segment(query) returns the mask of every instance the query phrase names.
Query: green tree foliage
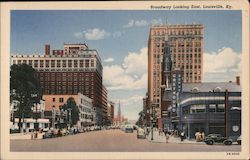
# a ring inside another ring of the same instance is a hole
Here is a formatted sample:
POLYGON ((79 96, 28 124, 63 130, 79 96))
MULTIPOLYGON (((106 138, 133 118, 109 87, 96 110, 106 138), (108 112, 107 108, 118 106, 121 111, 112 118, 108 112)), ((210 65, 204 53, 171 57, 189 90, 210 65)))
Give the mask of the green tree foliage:
POLYGON ((32 109, 33 104, 39 102, 42 96, 39 79, 38 79, 36 70, 34 69, 30 66, 26 64, 22 64, 18 65, 15 64, 11 66, 10 77, 10 92, 11 97, 10 98, 11 102, 14 100, 18 101, 18 103, 17 110, 15 115, 19 118, 19 132, 21 125, 20 127, 21 118, 31 117, 32 109))
POLYGON ((67 117, 71 117, 71 125, 73 125, 77 124, 77 123, 79 120, 79 114, 80 112, 78 106, 77 106, 75 101, 73 97, 69 97, 66 104, 61 107, 61 109, 66 110, 68 111, 68 115, 70 112, 71 114, 72 115, 67 117))
POLYGON ((139 119, 137 120, 136 125, 141 126, 143 125, 143 121, 144 115, 143 111, 139 112, 138 116, 139 114, 139 119))

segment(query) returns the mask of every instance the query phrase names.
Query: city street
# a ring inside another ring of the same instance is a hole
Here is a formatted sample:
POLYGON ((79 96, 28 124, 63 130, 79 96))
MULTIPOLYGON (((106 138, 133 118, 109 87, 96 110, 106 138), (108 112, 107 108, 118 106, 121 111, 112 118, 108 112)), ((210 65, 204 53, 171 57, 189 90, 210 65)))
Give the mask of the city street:
POLYGON ((67 136, 56 138, 49 139, 31 140, 10 140, 10 151, 15 152, 194 152, 205 152, 236 151, 240 151, 241 147, 240 145, 236 145, 226 146, 221 144, 211 145, 211 146, 204 144, 188 144, 166 143, 156 143, 150 142, 146 139, 136 139, 136 132, 132 133, 124 133, 123 131, 116 129, 118 130, 108 130, 96 131, 67 136))

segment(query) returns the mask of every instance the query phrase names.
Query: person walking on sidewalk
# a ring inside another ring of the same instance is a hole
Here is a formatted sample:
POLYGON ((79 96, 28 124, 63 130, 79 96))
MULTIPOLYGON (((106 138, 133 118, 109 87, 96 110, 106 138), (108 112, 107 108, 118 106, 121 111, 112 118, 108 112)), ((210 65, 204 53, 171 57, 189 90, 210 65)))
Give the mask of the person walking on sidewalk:
POLYGON ((184 139, 184 136, 185 134, 182 130, 181 134, 180 138, 181 136, 181 141, 185 140, 184 139))

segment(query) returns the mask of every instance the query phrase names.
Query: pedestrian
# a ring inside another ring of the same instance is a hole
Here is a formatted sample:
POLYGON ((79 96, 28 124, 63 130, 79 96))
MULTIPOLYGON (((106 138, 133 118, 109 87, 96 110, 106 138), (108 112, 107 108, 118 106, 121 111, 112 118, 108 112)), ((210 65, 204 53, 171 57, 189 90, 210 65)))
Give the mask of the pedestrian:
POLYGON ((199 134, 198 130, 195 134, 195 137, 197 143, 198 141, 199 134))
POLYGON ((181 139, 182 142, 184 139, 184 135, 186 134, 182 131, 180 135, 181 139))
POLYGON ((203 132, 202 131, 201 136, 202 141, 204 141, 205 137, 205 133, 203 132))
POLYGON ((168 131, 167 130, 165 127, 164 132, 165 136, 166 136, 168 131))

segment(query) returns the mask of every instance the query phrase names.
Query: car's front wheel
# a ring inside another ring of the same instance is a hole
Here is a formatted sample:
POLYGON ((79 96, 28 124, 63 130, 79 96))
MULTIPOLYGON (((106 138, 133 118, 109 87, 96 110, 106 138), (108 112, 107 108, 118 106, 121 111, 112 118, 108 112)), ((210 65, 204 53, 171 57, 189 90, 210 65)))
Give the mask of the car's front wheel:
POLYGON ((206 140, 206 144, 211 145, 213 145, 214 142, 212 140, 208 140, 207 142, 206 140))
POLYGON ((225 140, 223 143, 226 145, 232 145, 232 141, 228 140, 225 140))

